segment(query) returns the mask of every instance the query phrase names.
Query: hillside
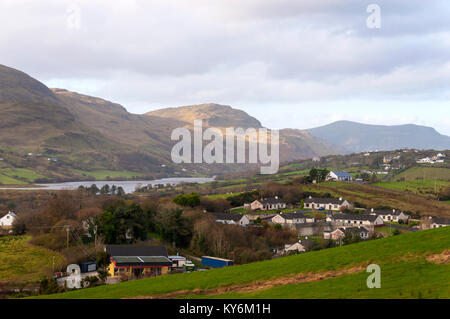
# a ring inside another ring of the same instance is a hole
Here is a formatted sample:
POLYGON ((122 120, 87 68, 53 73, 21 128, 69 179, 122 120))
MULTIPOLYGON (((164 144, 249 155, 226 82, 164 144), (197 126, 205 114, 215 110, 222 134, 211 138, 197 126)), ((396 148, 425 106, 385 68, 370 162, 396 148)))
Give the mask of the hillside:
POLYGON ((370 125, 347 121, 339 121, 334 123, 320 127, 307 130, 312 135, 322 139, 338 147, 342 152, 360 152, 380 150, 392 150, 405 148, 420 149, 430 149, 441 150, 450 149, 450 137, 440 134, 434 128, 408 124, 410 125, 397 125, 393 126, 375 125, 370 125))
POLYGON ((402 235, 350 245, 244 265, 187 274, 178 274, 140 280, 40 297, 53 299, 66 298, 150 298, 154 297, 171 298, 231 298, 235 297, 244 298, 449 298, 448 279, 450 272, 449 258, 450 240, 450 227, 402 235), (368 289, 366 285, 366 266, 374 263, 380 265, 382 273, 381 289, 368 289))

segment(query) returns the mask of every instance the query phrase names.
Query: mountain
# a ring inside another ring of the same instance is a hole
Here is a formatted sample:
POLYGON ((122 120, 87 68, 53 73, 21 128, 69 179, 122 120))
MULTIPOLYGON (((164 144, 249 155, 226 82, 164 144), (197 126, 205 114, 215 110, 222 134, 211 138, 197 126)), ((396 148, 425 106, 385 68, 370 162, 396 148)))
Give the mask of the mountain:
MULTIPOLYGON (((223 105, 210 103, 206 104, 166 108, 146 113, 146 115, 168 118, 175 118, 183 121, 187 123, 187 127, 192 128, 194 120, 203 120, 203 127, 216 127, 220 129, 225 133, 225 128, 229 127, 246 129, 251 128, 259 129, 263 127, 260 121, 241 110, 235 109, 227 105, 223 105)), ((305 130, 291 129, 282 129, 280 132, 280 161, 286 161, 313 158, 337 153, 337 150, 327 142, 313 136, 305 130)))
POLYGON ((410 124, 408 125, 399 125, 391 126, 363 124, 349 121, 339 121, 327 125, 307 130, 311 135, 326 141, 338 147, 341 153, 345 153, 381 150, 392 150, 404 148, 421 149, 430 149, 441 150, 450 149, 450 137, 438 133, 434 128, 410 124))

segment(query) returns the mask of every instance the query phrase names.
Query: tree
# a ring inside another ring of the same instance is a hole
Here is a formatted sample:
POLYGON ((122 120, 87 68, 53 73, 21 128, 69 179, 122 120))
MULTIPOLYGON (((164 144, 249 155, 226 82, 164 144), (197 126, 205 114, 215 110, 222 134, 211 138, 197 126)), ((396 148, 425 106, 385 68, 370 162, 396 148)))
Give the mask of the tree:
POLYGON ((120 185, 117 189, 117 196, 121 197, 125 195, 125 191, 124 190, 120 185))
POLYGON ((190 194, 180 195, 176 196, 173 200, 173 202, 181 206, 195 207, 200 205, 200 195, 196 193, 192 193, 190 194))

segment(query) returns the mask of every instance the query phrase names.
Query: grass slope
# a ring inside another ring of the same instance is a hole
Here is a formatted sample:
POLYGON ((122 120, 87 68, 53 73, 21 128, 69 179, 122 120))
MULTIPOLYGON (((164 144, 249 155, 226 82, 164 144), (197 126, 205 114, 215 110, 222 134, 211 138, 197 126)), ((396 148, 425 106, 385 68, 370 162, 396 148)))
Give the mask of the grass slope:
POLYGON ((0 282, 5 281, 18 281, 22 282, 35 281, 39 280, 44 273, 46 269, 51 269, 53 256, 55 256, 55 265, 57 265, 63 261, 63 257, 57 253, 44 248, 33 246, 27 243, 30 237, 26 236, 17 236, 13 237, 4 237, 0 238, 0 282))
MULTIPOLYGON (((220 269, 211 270, 206 272, 196 272, 188 274, 179 274, 122 283, 110 286, 105 286, 53 295, 45 296, 39 298, 79 298, 83 299, 96 298, 124 298, 144 296, 154 296, 163 295, 179 291, 191 291, 195 289, 211 289, 235 285, 241 285, 302 273, 319 273, 325 271, 347 269, 361 265, 376 263, 382 267, 399 262, 408 262, 423 261, 425 256, 432 254, 438 254, 450 248, 450 227, 402 235, 340 247, 266 261, 220 269)), ((418 274, 412 269, 405 268, 403 275, 413 282, 418 274)), ((448 277, 441 277, 439 272, 437 276, 444 282, 448 282, 448 277)), ((445 265, 444 273, 448 271, 449 266, 445 265)), ((330 295, 324 294, 316 297, 325 297, 330 295)))
POLYGON ((450 181, 450 169, 446 168, 424 167, 413 167, 395 176, 395 180, 402 180, 409 181, 419 179, 430 179, 434 180, 434 179, 446 181, 450 181))

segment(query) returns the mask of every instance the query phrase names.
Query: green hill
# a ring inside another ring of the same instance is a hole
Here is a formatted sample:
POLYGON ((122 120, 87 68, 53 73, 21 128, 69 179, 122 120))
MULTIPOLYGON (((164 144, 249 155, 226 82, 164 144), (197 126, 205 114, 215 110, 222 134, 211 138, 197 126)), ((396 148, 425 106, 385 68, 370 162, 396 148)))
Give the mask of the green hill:
POLYGON ((450 275, 449 255, 450 243, 450 227, 447 227, 370 241, 261 262, 202 272, 172 275, 123 283, 40 297, 41 298, 148 298, 152 297, 175 298, 234 298, 390 298, 450 298, 450 285, 448 279, 450 275), (381 268, 381 289, 367 289, 366 282, 368 275, 365 268, 370 264, 378 264, 381 268))

